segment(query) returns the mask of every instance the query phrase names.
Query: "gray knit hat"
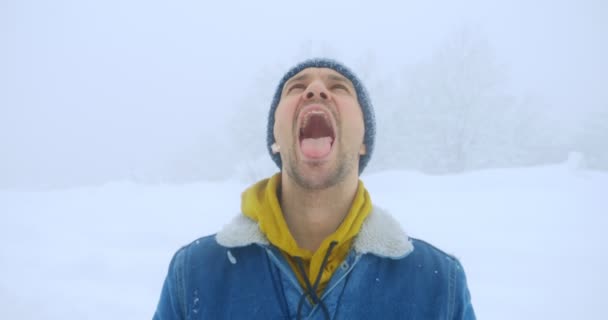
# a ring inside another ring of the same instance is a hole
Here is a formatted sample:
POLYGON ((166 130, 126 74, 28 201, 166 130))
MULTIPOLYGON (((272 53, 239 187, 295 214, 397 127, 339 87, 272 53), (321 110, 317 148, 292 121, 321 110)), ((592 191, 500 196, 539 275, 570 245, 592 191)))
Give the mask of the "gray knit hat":
POLYGON ((300 63, 293 67, 283 76, 278 85, 269 112, 267 131, 267 148, 272 159, 281 170, 282 162, 279 154, 272 152, 271 146, 275 141, 273 130, 275 121, 275 112, 280 100, 284 84, 291 78, 301 71, 307 68, 328 68, 334 70, 350 80, 355 88, 359 104, 361 108, 363 116, 365 129, 364 136, 364 143, 366 147, 366 154, 360 156, 359 167, 359 175, 363 171, 370 159, 374 148, 375 130, 375 119, 373 107, 365 88, 359 79, 352 71, 342 64, 334 60, 323 58, 315 58, 300 63))

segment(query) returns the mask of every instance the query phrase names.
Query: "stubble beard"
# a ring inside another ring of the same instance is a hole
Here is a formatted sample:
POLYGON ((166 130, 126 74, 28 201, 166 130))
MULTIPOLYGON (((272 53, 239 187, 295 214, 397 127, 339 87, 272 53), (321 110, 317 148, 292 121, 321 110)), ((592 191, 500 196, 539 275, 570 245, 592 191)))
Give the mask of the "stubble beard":
MULTIPOLYGON (((337 185, 344 181, 347 176, 354 168, 354 163, 357 159, 357 156, 351 156, 348 152, 340 151, 336 159, 337 168, 333 169, 331 168, 328 176, 320 179, 313 177, 307 177, 302 171, 300 166, 298 157, 295 148, 291 150, 287 168, 286 169, 288 175, 302 189, 314 191, 323 190, 337 185)), ((311 167, 319 167, 324 164, 312 164, 311 167)), ((341 144, 339 150, 344 150, 341 144)))

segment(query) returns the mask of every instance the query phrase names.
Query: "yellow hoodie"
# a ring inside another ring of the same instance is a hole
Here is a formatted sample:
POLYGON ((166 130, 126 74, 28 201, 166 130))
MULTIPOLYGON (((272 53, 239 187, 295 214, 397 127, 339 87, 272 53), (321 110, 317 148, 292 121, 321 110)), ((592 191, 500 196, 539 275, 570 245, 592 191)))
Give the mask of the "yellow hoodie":
POLYGON ((273 245, 279 248, 287 259, 302 287, 306 290, 305 282, 297 268, 294 257, 299 257, 303 260, 306 273, 311 283, 316 279, 324 257, 331 243, 335 241, 337 245, 332 250, 321 277, 316 293, 320 296, 338 265, 345 259, 354 238, 360 230, 363 222, 371 211, 371 198, 360 180, 354 200, 348 213, 336 231, 324 240, 316 252, 300 248, 293 237, 285 221, 277 196, 277 191, 280 186, 281 174, 277 173, 269 179, 261 180, 243 192, 242 196, 241 211, 248 217, 257 222, 262 232, 273 245))

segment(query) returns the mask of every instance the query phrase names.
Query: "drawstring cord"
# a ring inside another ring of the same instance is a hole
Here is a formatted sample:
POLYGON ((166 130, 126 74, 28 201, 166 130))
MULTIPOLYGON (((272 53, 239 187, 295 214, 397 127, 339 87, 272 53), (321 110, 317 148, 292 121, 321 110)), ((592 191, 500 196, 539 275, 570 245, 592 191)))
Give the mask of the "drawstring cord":
POLYGON ((332 241, 330 244, 322 262, 320 269, 315 280, 315 282, 312 286, 304 268, 302 260, 300 257, 294 257, 300 273, 305 283, 306 288, 305 292, 301 296, 298 304, 297 315, 296 319, 300 320, 303 303, 306 297, 309 295, 314 304, 320 304, 322 310, 324 314, 326 319, 331 319, 329 312, 326 305, 319 297, 316 292, 329 257, 333 249, 338 243, 337 241, 332 241))

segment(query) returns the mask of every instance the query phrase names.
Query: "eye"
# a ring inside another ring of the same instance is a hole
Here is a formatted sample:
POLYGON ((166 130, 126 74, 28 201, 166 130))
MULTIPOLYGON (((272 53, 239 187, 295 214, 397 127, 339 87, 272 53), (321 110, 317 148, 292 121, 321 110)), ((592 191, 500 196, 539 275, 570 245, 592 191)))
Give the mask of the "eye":
POLYGON ((305 85, 300 83, 298 83, 291 85, 287 90, 287 91, 285 92, 290 93, 295 90, 296 91, 300 91, 305 89, 305 85))
POLYGON ((334 84, 331 88, 332 91, 341 90, 346 91, 344 92, 350 93, 349 89, 344 85, 342 84, 334 84))

